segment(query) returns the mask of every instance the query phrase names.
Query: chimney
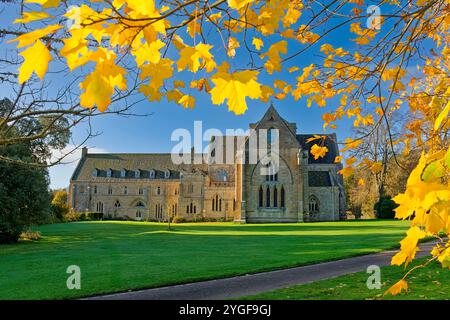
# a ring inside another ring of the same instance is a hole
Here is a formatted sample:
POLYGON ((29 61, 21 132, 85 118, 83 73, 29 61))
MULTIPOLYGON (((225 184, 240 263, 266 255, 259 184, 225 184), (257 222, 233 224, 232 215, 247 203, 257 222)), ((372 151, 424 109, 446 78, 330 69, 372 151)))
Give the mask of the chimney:
POLYGON ((88 153, 88 148, 87 147, 83 147, 82 149, 82 153, 81 157, 84 158, 85 158, 88 153))

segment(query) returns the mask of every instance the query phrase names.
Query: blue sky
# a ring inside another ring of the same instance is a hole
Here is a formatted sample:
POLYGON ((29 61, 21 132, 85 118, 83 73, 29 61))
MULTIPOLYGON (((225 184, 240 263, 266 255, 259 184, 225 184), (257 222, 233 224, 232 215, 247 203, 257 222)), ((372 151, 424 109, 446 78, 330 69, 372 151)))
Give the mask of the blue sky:
MULTIPOLYGON (((147 117, 121 117, 112 115, 97 117, 91 121, 95 130, 102 133, 87 142, 86 146, 95 152, 151 153, 156 152, 169 152, 176 143, 171 141, 171 133, 178 128, 193 129, 194 121, 202 121, 204 130, 211 128, 216 128, 221 130, 237 128, 247 129, 249 124, 258 121, 266 111, 270 103, 263 103, 259 101, 247 99, 248 109, 244 115, 237 116, 233 113, 228 111, 226 105, 217 106, 212 104, 208 95, 198 94, 193 89, 188 93, 194 95, 197 101, 195 109, 185 109, 175 104, 169 104, 164 99, 159 103, 141 102, 133 110, 138 113, 154 113, 147 117)), ((326 108, 306 107, 306 98, 295 101, 290 95, 284 100, 271 100, 282 117, 288 121, 297 123, 298 133, 323 133, 321 114, 330 111, 329 107, 337 107, 338 101, 330 100, 326 108)), ((70 176, 79 157, 79 152, 68 159, 71 163, 50 168, 51 184, 52 188, 68 187, 70 176)), ((325 40, 336 47, 342 46, 346 49, 354 47, 354 43, 349 40, 355 36, 343 30, 329 35, 325 40)), ((313 52, 318 53, 319 42, 315 49, 290 61, 285 67, 297 66, 301 69, 318 60, 318 56, 312 55, 313 52)), ((16 8, 3 4, 5 10, 1 15, 0 25, 4 26, 9 24, 17 17, 16 8)), ((340 141, 351 135, 349 120, 342 120, 336 132, 340 141)), ((86 134, 86 125, 81 125, 73 130, 74 142, 80 142, 86 134)), ((274 75, 270 80, 283 79, 292 83, 296 75, 285 72, 274 75)), ((296 42, 289 42, 288 48, 290 52, 294 52, 303 46, 296 42)), ((245 48, 239 48, 233 63, 239 65, 240 61, 240 54, 245 53, 245 48)), ((264 51, 273 43, 281 39, 265 40, 264 51)), ((10 95, 5 90, 0 83, 0 97, 10 95)), ((224 53, 219 51, 213 54, 219 58, 224 53)), ((54 79, 58 82, 66 79, 54 79)), ((262 74, 261 79, 267 76, 262 74)), ((365 22, 361 21, 363 27, 365 22)))

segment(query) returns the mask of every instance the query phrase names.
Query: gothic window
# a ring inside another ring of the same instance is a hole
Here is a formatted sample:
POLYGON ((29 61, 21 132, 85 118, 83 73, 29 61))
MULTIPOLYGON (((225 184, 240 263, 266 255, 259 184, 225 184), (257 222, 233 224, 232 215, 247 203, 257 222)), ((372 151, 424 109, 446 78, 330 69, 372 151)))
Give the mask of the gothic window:
POLYGON ((145 207, 144 203, 142 201, 138 201, 136 205, 136 207, 145 207))
POLYGON ((168 170, 166 170, 164 174, 165 179, 166 179, 170 178, 170 171, 168 170))
POLYGON ((237 210, 236 209, 236 199, 233 199, 233 211, 237 210))
POLYGON ((212 210, 216 212, 221 212, 222 210, 222 200, 217 194, 213 199, 213 205, 212 210))
POLYGON ((128 194, 128 190, 127 186, 124 186, 123 193, 124 191, 124 195, 127 195, 128 194))
POLYGON ((222 169, 218 171, 217 176, 218 180, 223 182, 227 182, 228 180, 228 174, 226 170, 224 169, 222 169))
POLYGON ((285 206, 285 190, 283 186, 281 186, 280 202, 281 208, 284 208, 285 206))
POLYGON ((309 213, 319 213, 319 204, 317 198, 315 196, 311 196, 309 200, 309 213))
POLYGON ((155 170, 152 169, 152 171, 151 169, 149 173, 150 177, 151 178, 153 178, 151 179, 155 178, 155 170))
POLYGON ((96 212, 100 212, 103 213, 104 206, 102 202, 97 202, 96 207, 96 212))
POLYGON ((193 193, 193 184, 191 183, 189 184, 188 185, 188 193, 193 193))
POLYGON ((265 166, 266 170, 266 181, 278 181, 278 173, 275 173, 275 171, 276 165, 271 162, 265 166))
POLYGON ((156 194, 159 195, 161 195, 161 187, 158 186, 156 190, 156 194))
POLYGON ((111 195, 112 195, 113 191, 112 187, 110 185, 108 188, 108 194, 111 195))
POLYGON ((262 185, 261 187, 260 185, 258 198, 259 202, 259 207, 263 207, 263 190, 262 185))
POLYGON ((97 190, 97 186, 94 186, 93 192, 95 193, 93 194, 97 194, 98 188, 97 190))
POLYGON ((139 193, 138 191, 139 195, 143 195, 144 194, 144 190, 141 186, 141 188, 139 188, 139 193))
POLYGON ((273 207, 278 207, 278 191, 276 186, 274 188, 273 195, 274 199, 273 197, 273 207))
POLYGON ((116 208, 122 207, 121 206, 120 201, 118 200, 116 200, 114 206, 116 208))
POLYGON ((141 172, 138 168, 138 170, 135 170, 135 178, 140 178, 141 174, 141 172))
POLYGON ((142 218, 142 212, 138 210, 137 212, 136 210, 136 218, 142 218))
POLYGON ((156 219, 161 220, 163 219, 163 209, 161 205, 161 203, 160 205, 159 203, 155 205, 155 213, 156 219))
POLYGON ((268 186, 266 189, 266 207, 270 207, 270 198, 271 196, 270 189, 268 186))

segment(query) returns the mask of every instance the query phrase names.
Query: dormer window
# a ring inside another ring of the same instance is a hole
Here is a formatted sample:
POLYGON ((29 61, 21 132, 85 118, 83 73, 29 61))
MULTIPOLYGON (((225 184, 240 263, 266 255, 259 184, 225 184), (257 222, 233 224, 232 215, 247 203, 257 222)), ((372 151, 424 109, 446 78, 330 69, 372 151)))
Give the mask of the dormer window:
POLYGON ((151 179, 154 179, 155 177, 155 170, 151 169, 153 170, 150 170, 149 174, 151 179))
POLYGON ((107 172, 107 177, 110 178, 112 177, 112 169, 108 169, 107 172))
POLYGON ((166 170, 164 174, 165 179, 166 179, 170 178, 170 171, 168 170, 166 170))
POLYGON ((92 177, 97 177, 98 175, 98 170, 96 169, 95 168, 92 172, 92 177))
POLYGON ((126 169, 122 169, 121 172, 121 178, 125 178, 126 176, 126 169))
POLYGON ((135 178, 140 178, 141 174, 141 172, 138 168, 138 170, 135 170, 135 178))

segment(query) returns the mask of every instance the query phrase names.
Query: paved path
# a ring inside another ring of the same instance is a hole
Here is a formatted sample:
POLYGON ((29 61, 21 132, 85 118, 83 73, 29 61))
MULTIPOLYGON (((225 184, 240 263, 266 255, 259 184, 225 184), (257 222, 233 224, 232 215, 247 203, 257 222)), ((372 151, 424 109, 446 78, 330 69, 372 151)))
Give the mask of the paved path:
MULTIPOLYGON (((99 296, 87 298, 97 300, 187 300, 214 300, 234 298, 261 293, 273 290, 335 277, 342 275, 366 270, 369 265, 385 266, 390 264, 391 257, 399 250, 391 250, 383 252, 312 265, 254 274, 214 280, 191 283, 180 285, 171 286, 99 296)), ((431 248, 434 243, 427 243, 420 246, 422 250, 417 253, 417 257, 423 257, 429 254, 431 248)))

